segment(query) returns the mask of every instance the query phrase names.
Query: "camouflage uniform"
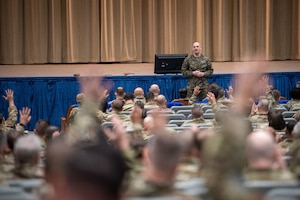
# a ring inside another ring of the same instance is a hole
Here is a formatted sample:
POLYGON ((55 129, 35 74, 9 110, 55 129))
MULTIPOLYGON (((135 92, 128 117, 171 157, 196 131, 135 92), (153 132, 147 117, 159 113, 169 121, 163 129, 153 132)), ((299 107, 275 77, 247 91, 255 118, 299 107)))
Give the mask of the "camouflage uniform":
POLYGON ((187 195, 175 190, 173 187, 173 182, 169 181, 171 182, 166 184, 161 184, 146 180, 146 179, 141 176, 143 175, 137 175, 132 181, 130 186, 125 195, 125 196, 130 197, 165 197, 163 196, 178 198, 187 200, 191 199, 195 199, 197 198, 187 195))
POLYGON ((123 125, 127 127, 132 125, 132 123, 129 115, 119 112, 113 111, 109 114, 112 115, 113 115, 113 114, 118 116, 119 118, 123 123, 123 125))
POLYGON ((291 161, 289 166, 292 173, 300 180, 300 138, 296 138, 290 147, 290 151, 287 154, 287 155, 292 157, 291 161))
POLYGON ((178 170, 178 172, 176 176, 176 181, 187 181, 193 178, 196 178, 200 177, 200 162, 199 158, 195 158, 195 157, 193 158, 187 158, 183 159, 179 165, 178 170))
POLYGON ((296 119, 298 122, 300 119, 300 110, 298 110, 292 117, 296 119))
POLYGON ((300 107, 300 100, 296 99, 298 100, 291 100, 285 104, 287 105, 289 110, 291 110, 296 107, 300 107))
POLYGON ((17 117, 18 111, 16 106, 9 106, 8 109, 8 117, 4 124, 5 125, 0 124, 0 129, 5 132, 10 129, 14 127, 17 121, 17 117))
POLYGON ((146 101, 146 100, 144 96, 136 96, 134 100, 134 102, 139 101, 143 102, 145 105, 146 101))
POLYGON ((144 109, 149 110, 158 108, 158 105, 156 103, 152 102, 148 102, 144 105, 144 109))
POLYGON ((291 146, 293 143, 293 139, 289 138, 287 138, 285 139, 281 142, 278 144, 283 150, 284 155, 288 154, 290 151, 291 146))
POLYGON ((77 114, 79 110, 79 107, 74 107, 71 111, 69 117, 69 124, 72 125, 74 123, 75 117, 77 114))
POLYGON ((12 171, 14 169, 14 165, 10 163, 9 164, 5 158, 0 158, 0 185, 5 182, 5 181, 14 177, 12 171))
POLYGON ((189 125, 193 124, 197 124, 195 125, 200 124, 207 124, 207 122, 202 118, 204 117, 199 117, 201 118, 193 118, 195 119, 185 121, 181 126, 189 125))
POLYGON ((134 103, 132 102, 128 103, 125 103, 123 106, 123 111, 132 111, 134 106, 134 103))
POLYGON ((42 169, 36 166, 32 166, 27 164, 25 165, 24 165, 14 169, 13 171, 15 178, 27 179, 40 178, 44 178, 44 172, 41 170, 42 169))
POLYGON ((207 180, 207 186, 209 190, 209 194, 212 199, 247 199, 247 193, 243 189, 240 182, 238 181, 246 162, 245 153, 245 143, 246 137, 251 131, 247 122, 239 116, 233 116, 228 113, 220 125, 214 128, 214 134, 205 138, 203 145, 203 149, 201 153, 202 168, 201 169, 201 176, 207 180))
POLYGON ((208 83, 207 81, 207 77, 212 75, 213 71, 212 65, 210 59, 202 54, 200 57, 196 57, 193 55, 191 55, 186 58, 185 59, 182 65, 181 71, 184 76, 188 77, 187 92, 187 97, 191 97, 193 93, 195 86, 199 86, 200 88, 200 92, 197 98, 201 98, 200 99, 201 102, 205 97, 206 99, 208 83), (192 74, 193 71, 200 71, 205 73, 204 77, 197 77, 193 75, 192 74))
POLYGON ((261 129, 269 125, 268 116, 267 114, 256 114, 251 116, 250 115, 249 119, 251 122, 256 124, 258 126, 254 128, 257 129, 261 129))
POLYGON ((295 180, 291 173, 287 170, 283 170, 269 169, 246 169, 244 172, 244 178, 246 181, 261 180, 269 180, 286 181, 290 181, 295 180))

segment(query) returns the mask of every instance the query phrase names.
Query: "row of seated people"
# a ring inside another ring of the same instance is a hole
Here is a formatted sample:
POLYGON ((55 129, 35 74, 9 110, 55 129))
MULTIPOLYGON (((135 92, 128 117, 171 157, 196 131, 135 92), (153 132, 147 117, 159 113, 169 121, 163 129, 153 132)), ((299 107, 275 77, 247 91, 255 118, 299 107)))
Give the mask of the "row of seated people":
MULTIPOLYGON (((240 113, 230 108, 226 111, 218 110, 217 101, 211 93, 207 94, 216 112, 215 125, 208 129, 198 129, 195 125, 180 134, 171 134, 166 127, 168 119, 158 111, 154 110, 149 116, 152 120, 151 124, 152 128, 145 133, 145 124, 143 120, 148 117, 141 107, 142 103, 136 103, 129 116, 131 123, 131 130, 124 129, 124 122, 121 117, 121 110, 113 110, 125 102, 115 100, 112 106, 112 114, 98 112, 97 102, 89 102, 99 96, 89 91, 97 91, 97 88, 82 92, 90 97, 88 102, 83 101, 67 133, 51 140, 54 136, 53 132, 49 143, 45 142, 46 134, 49 124, 42 120, 37 122, 34 134, 22 132, 16 139, 15 148, 1 152, 6 159, 7 153, 16 158, 12 169, 3 174, 13 173, 13 177, 0 179, 3 181, 2 189, 15 187, 10 181, 20 177, 14 177, 22 171, 30 172, 21 178, 41 178, 46 181, 30 192, 43 199, 138 199, 154 197, 168 197, 174 199, 258 199, 257 193, 249 189, 249 181, 277 181, 287 186, 298 187, 298 160, 293 151, 299 145, 300 131, 300 125, 296 124, 293 129, 294 138, 290 147, 291 153, 288 167, 284 161, 282 152, 278 146, 274 133, 268 129, 259 129, 253 132, 245 113, 240 113), (105 122, 105 116, 114 125, 110 128, 99 126, 105 122), (46 174, 37 174, 41 169, 46 174), (44 151, 40 151, 43 146, 42 140, 44 144, 44 151), (144 138, 145 134, 152 137, 144 138)), ((266 118, 261 109, 266 106, 257 104, 249 118, 252 123, 266 118)), ((30 119, 30 112, 27 108, 20 112, 20 121, 17 127, 22 128, 30 119)), ((8 131, 3 131, 4 138, 1 143, 3 148, 10 137, 8 131)), ((280 124, 271 120, 268 125, 274 126, 280 124)), ((17 123, 15 119, 10 125, 17 123)), ((280 130, 280 126, 273 129, 280 130)), ((18 187, 23 187, 20 183, 18 187)))

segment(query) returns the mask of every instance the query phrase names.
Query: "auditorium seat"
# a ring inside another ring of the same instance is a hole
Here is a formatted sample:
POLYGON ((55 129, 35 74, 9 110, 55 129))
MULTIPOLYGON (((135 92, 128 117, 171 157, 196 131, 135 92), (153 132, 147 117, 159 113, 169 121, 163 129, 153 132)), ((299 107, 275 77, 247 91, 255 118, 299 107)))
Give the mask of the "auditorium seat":
POLYGON ((176 114, 178 111, 179 110, 192 110, 193 106, 189 105, 187 106, 172 106, 170 109, 174 111, 176 114))
POLYGON ((276 189, 273 189, 266 193, 264 200, 299 200, 300 198, 300 189, 298 188, 280 188, 276 189))
POLYGON ((190 113, 191 115, 191 111, 193 110, 179 110, 175 113, 179 114, 183 114, 187 117, 190 113))
POLYGON ((297 111, 286 111, 282 112, 282 114, 283 118, 289 118, 293 117, 296 112, 297 111))

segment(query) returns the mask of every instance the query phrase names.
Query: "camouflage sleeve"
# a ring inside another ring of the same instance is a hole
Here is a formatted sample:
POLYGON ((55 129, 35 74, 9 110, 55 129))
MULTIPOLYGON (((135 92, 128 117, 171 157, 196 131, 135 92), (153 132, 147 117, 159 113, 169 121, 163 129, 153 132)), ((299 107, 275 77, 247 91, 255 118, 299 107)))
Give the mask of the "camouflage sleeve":
POLYGON ((78 110, 78 108, 73 108, 70 113, 69 118, 69 123, 72 125, 74 123, 76 114, 77 114, 78 110))
POLYGON ((189 56, 185 58, 182 65, 181 70, 182 74, 187 77, 191 77, 193 76, 192 72, 189 68, 189 64, 188 61, 190 56, 189 56))
POLYGON ((275 105, 275 101, 274 96, 273 96, 271 91, 267 91, 266 94, 266 98, 269 102, 269 108, 273 108, 275 105))
POLYGON ((96 114, 97 114, 97 119, 98 119, 100 123, 102 123, 108 120, 108 114, 105 113, 100 110, 98 110, 96 114))
POLYGON ((9 106, 8 109, 8 119, 6 121, 6 126, 12 127, 16 124, 17 120, 17 116, 18 112, 16 106, 9 106))
POLYGON ((220 111, 220 107, 221 107, 219 103, 215 103, 217 104, 212 104, 212 108, 215 113, 219 111, 220 111))
POLYGON ((298 122, 300 119, 300 110, 296 112, 292 117, 296 119, 298 122))
POLYGON ((189 105, 193 105, 197 100, 197 96, 193 94, 189 99, 188 105, 189 103, 189 105))
POLYGON ((205 77, 208 77, 212 75, 213 74, 213 70, 211 62, 208 58, 207 61, 207 68, 205 72, 204 71, 205 77))

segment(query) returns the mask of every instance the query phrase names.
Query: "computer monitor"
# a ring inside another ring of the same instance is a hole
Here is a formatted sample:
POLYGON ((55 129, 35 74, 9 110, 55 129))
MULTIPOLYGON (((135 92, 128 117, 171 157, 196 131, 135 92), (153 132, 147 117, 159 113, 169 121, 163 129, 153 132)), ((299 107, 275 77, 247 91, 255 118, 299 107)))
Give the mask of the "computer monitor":
POLYGON ((188 55, 189 54, 155 54, 154 73, 157 74, 176 74, 181 73, 181 67, 184 60, 188 55))

